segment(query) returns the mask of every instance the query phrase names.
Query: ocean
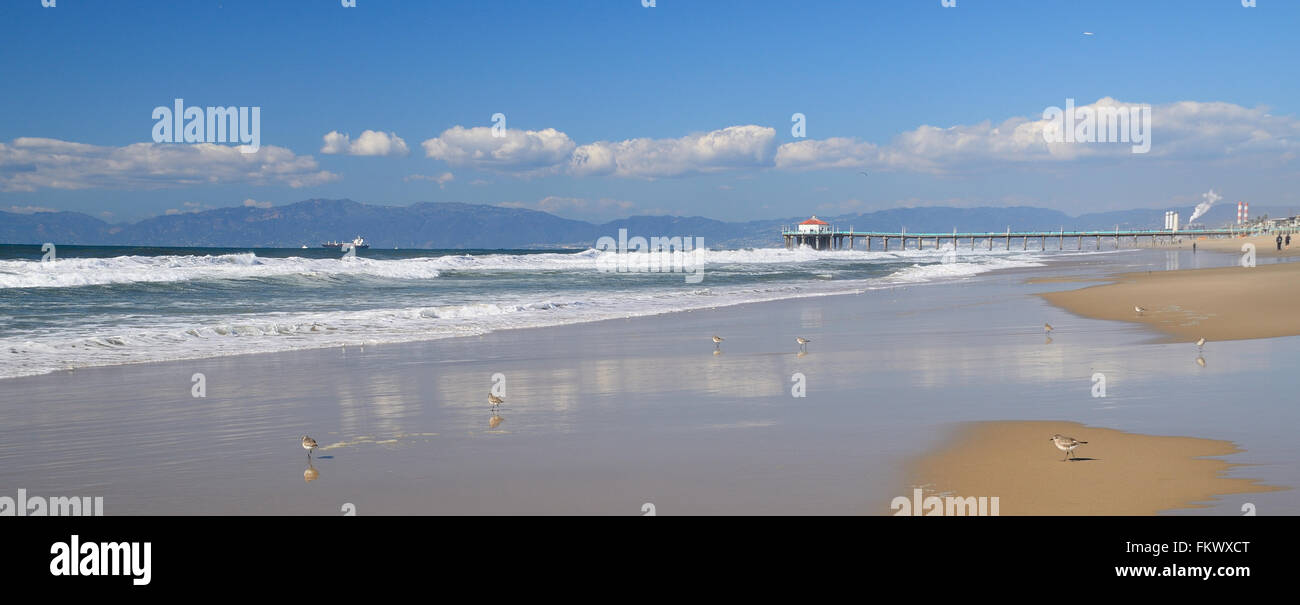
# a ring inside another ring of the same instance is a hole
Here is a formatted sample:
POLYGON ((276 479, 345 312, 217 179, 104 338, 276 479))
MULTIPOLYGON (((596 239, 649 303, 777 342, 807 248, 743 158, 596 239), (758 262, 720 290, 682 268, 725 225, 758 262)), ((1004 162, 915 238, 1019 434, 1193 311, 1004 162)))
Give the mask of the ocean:
POLYGON ((1049 257, 1084 253, 992 250, 822 251, 777 248, 703 251, 685 270, 699 273, 698 284, 684 278, 689 272, 608 272, 619 263, 645 267, 646 252, 620 259, 613 250, 360 250, 353 259, 329 249, 247 249, 59 246, 52 262, 43 262, 40 246, 0 245, 0 379, 86 367, 303 349, 355 346, 479 335, 495 331, 679 312, 762 301, 858 292, 869 289, 969 279, 994 269, 1037 266, 1049 257))

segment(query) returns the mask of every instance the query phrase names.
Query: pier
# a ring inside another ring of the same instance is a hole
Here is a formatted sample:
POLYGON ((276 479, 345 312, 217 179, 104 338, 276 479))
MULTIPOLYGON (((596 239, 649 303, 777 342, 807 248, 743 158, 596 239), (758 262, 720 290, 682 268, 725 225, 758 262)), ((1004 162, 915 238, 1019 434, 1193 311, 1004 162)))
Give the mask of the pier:
POLYGON ((1021 244, 1020 250, 1029 250, 1031 240, 1040 251, 1047 250, 1051 240, 1056 240, 1055 250, 1065 250, 1067 241, 1075 245, 1070 249, 1083 250, 1085 242, 1094 243, 1089 249, 1101 250, 1104 241, 1113 242, 1115 248, 1119 248, 1124 241, 1131 240, 1136 245, 1140 238, 1149 238, 1153 246, 1161 238, 1170 239, 1188 237, 1230 237, 1267 234, 1266 229, 1233 229, 1137 230, 1078 231, 1013 231, 1009 228, 1004 232, 969 232, 931 233, 886 232, 843 230, 831 228, 812 229, 783 227, 782 234, 787 250, 799 246, 806 246, 819 250, 855 249, 859 240, 865 243, 865 250, 872 250, 873 242, 879 242, 881 250, 889 251, 892 241, 898 250, 925 250, 929 242, 932 249, 939 249, 946 242, 952 243, 955 250, 963 242, 969 242, 969 249, 974 250, 978 244, 992 250, 995 245, 1006 250, 1012 250, 1013 242, 1021 244))

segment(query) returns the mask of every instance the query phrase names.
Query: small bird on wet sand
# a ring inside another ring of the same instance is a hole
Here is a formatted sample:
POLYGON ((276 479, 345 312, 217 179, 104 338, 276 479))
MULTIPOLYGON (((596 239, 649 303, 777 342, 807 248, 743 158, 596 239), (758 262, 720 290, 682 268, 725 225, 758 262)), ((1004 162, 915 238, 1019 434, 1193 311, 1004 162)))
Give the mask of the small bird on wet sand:
POLYGON ((504 398, 497 396, 493 394, 489 394, 489 401, 492 406, 497 406, 504 402, 504 398))
POLYGON ((806 351, 806 345, 812 341, 803 337, 797 337, 796 342, 800 345, 801 349, 806 351))
POLYGON ((1134 308, 1136 312, 1136 313, 1140 315, 1146 311, 1146 308, 1139 306, 1135 306, 1134 308))
POLYGON ((1045 323, 1044 325, 1044 329, 1046 333, 1050 333, 1054 330, 1053 326, 1049 323, 1045 323))
POLYGON ((1202 337, 1195 343, 1198 347, 1198 349, 1203 348, 1206 342, 1206 338, 1202 337))
POLYGON ((304 435, 302 438, 302 447, 307 450, 310 459, 312 451, 318 446, 317 441, 312 438, 308 436, 304 435))
POLYGON ((1063 461, 1069 460, 1074 449, 1083 444, 1089 443, 1085 441, 1078 441, 1073 438, 1063 436, 1059 434, 1054 434, 1050 441, 1053 441, 1055 446, 1059 449, 1066 452, 1066 457, 1063 461))
POLYGON ((712 340, 715 344, 715 349, 720 347, 720 343, 726 339, 716 335, 712 335, 712 340))

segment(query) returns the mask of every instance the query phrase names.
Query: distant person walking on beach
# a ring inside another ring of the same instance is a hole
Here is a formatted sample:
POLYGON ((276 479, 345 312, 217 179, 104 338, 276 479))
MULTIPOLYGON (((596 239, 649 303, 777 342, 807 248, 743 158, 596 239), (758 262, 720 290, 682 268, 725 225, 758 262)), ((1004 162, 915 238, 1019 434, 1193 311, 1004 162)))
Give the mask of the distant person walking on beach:
POLYGON ((1291 243, 1291 235, 1287 234, 1285 238, 1285 245, 1288 249, 1291 243))
POLYGON ((1279 251, 1281 251, 1283 243, 1283 238, 1281 234, 1279 234, 1276 239, 1277 249, 1279 251))
POLYGON ((1193 242, 1193 251, 1195 255, 1197 248, 1197 243, 1195 242, 1193 242))

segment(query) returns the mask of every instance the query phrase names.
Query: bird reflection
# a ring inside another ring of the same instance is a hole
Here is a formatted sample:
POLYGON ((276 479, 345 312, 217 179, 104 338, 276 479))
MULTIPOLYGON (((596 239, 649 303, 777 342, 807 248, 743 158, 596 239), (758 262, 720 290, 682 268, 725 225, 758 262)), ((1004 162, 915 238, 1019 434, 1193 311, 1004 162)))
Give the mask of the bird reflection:
POLYGON ((715 351, 713 353, 714 356, 720 356, 722 353, 720 349, 715 349, 715 351))
POLYGON ((1198 356, 1195 361, 1196 361, 1197 365, 1201 367, 1206 367, 1206 362, 1203 356, 1198 356))
POLYGON ((309 459, 309 464, 308 468, 304 471, 303 475, 304 481, 309 483, 315 480, 319 477, 319 471, 313 467, 309 459))
POLYGON ((1051 344, 1053 343, 1053 339, 1049 336, 1048 335, 1045 339, 1045 344, 1051 344))
POLYGON ((798 351, 796 355, 798 357, 796 358, 801 358, 807 355, 809 353, 806 351, 798 351))
POLYGON ((501 425, 505 418, 499 415, 494 412, 489 420, 489 428, 494 429, 501 425))

